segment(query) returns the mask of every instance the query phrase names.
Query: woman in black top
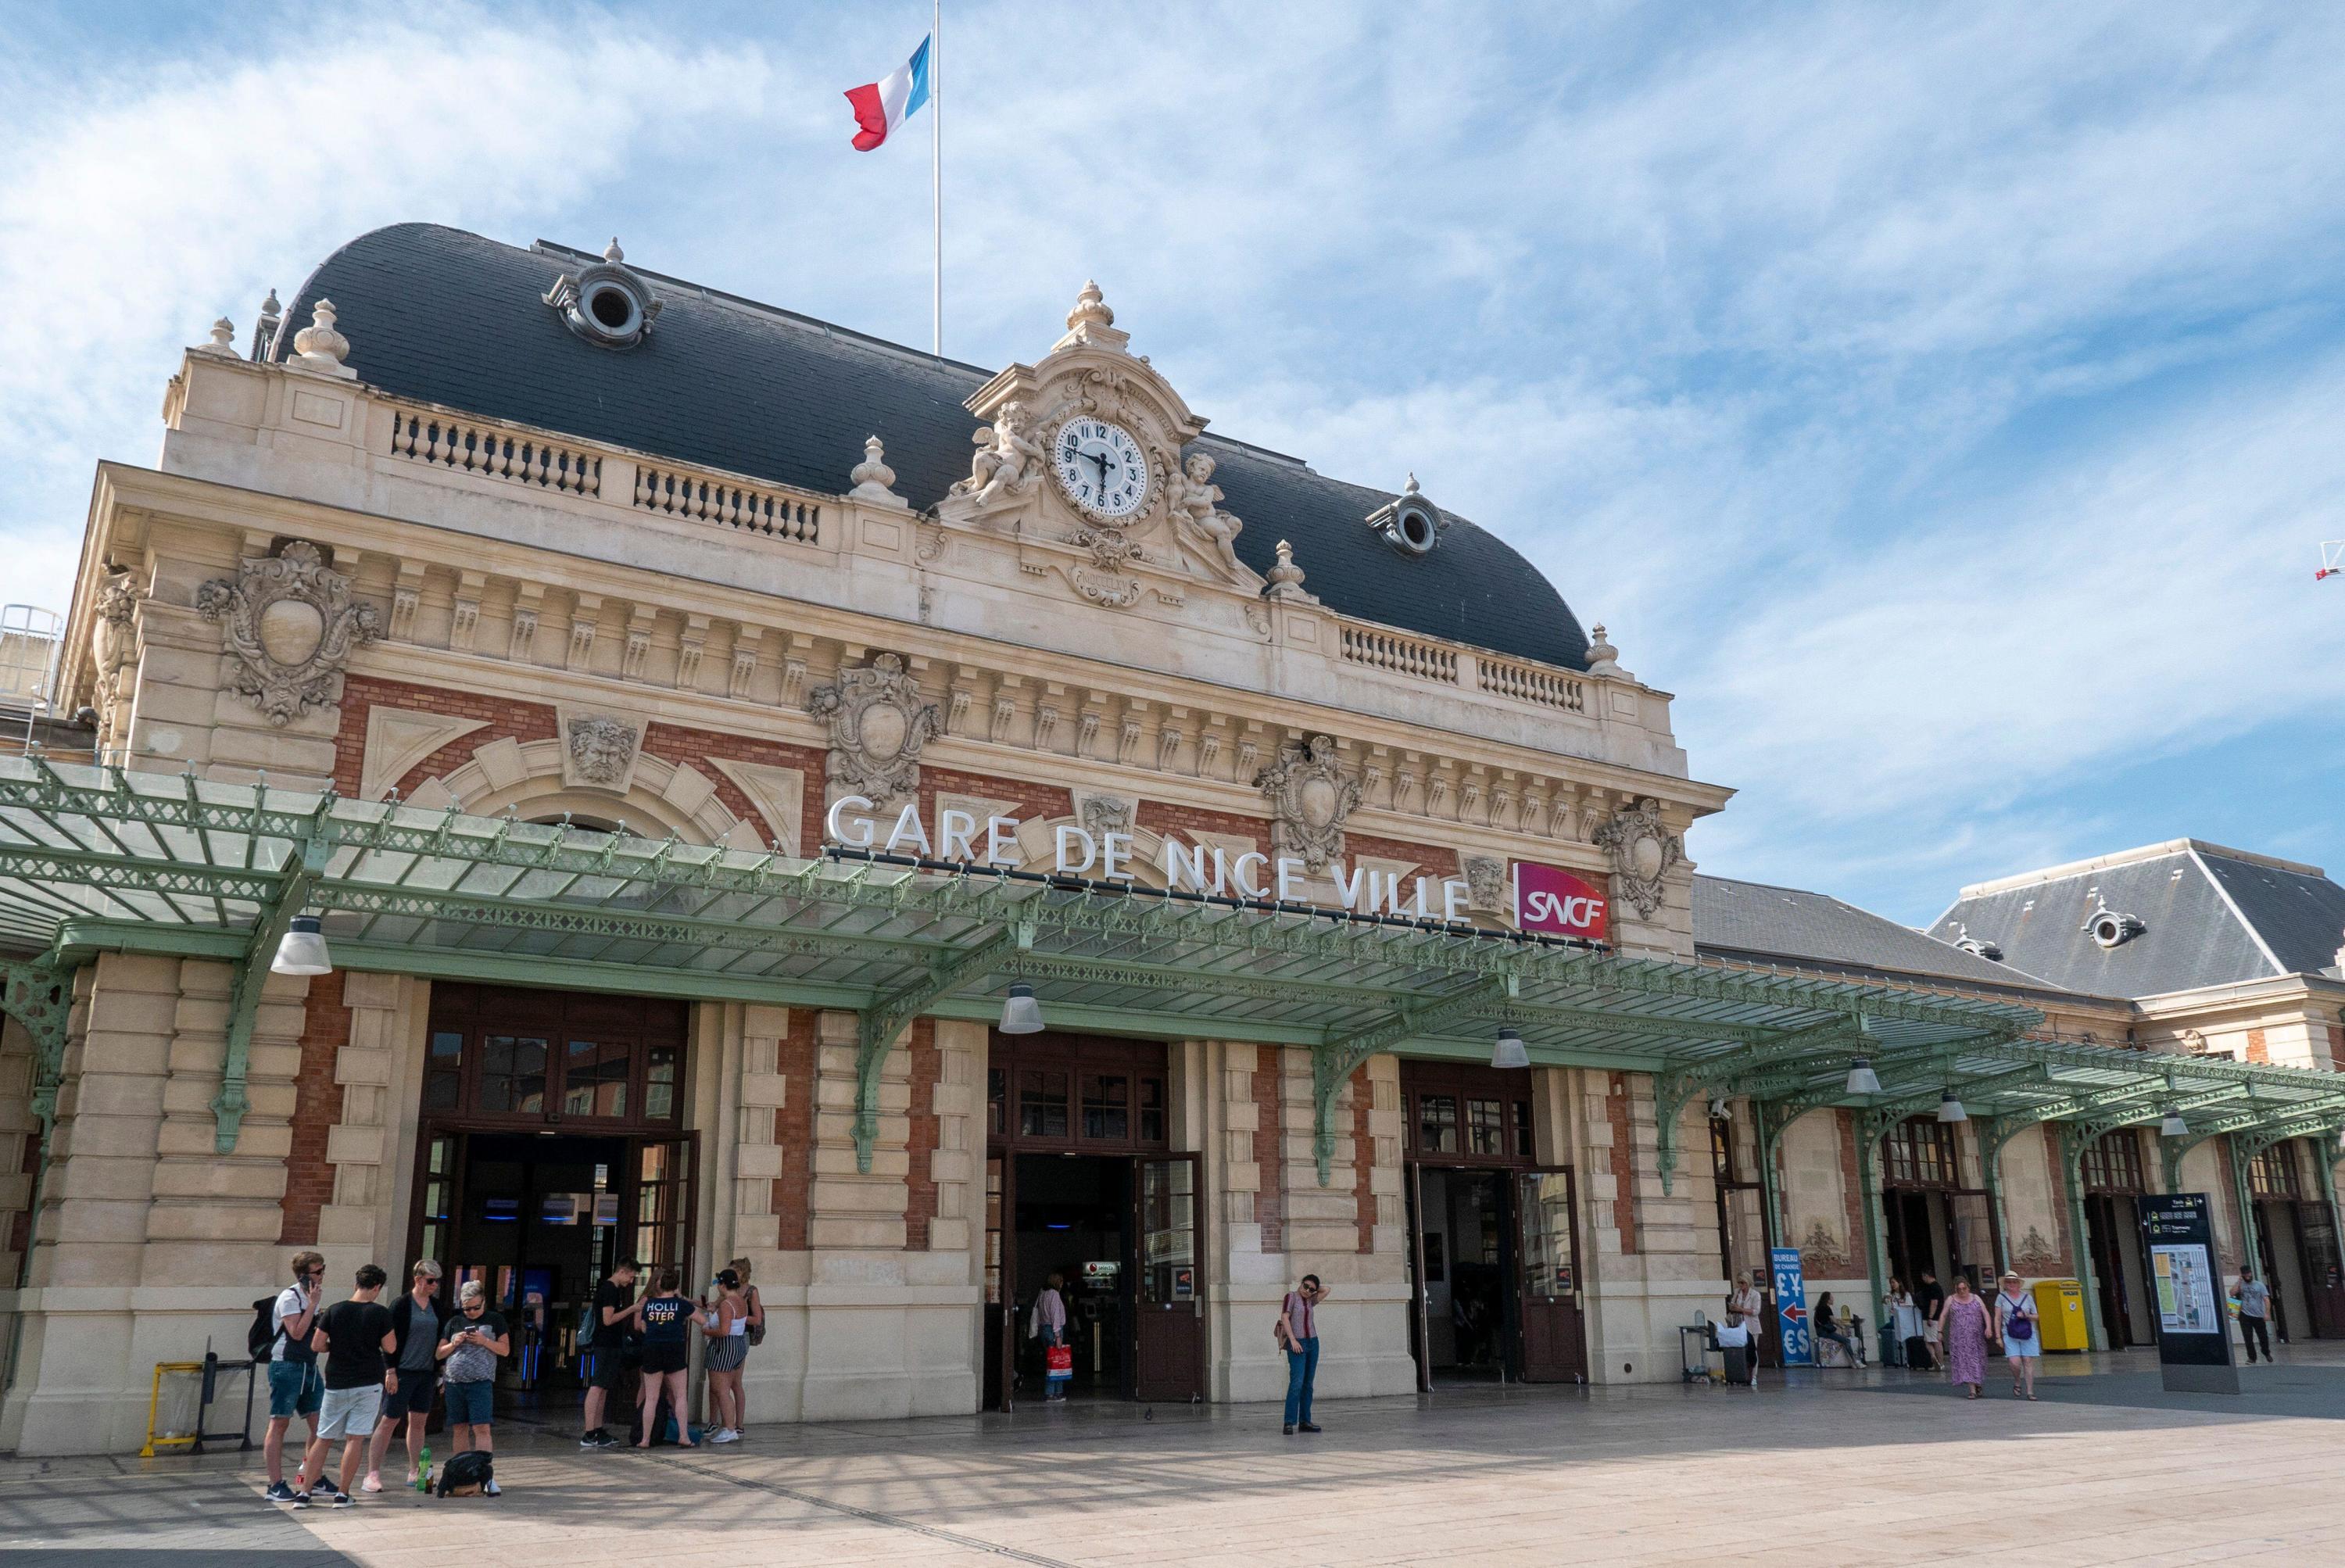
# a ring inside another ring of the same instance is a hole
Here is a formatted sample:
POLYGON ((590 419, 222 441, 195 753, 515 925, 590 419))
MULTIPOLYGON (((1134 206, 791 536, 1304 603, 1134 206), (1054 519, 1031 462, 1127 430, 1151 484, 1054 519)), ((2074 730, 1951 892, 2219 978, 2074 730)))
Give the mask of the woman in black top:
POLYGON ((643 1335, 641 1370, 641 1436, 637 1448, 651 1448, 662 1393, 665 1390, 678 1426, 678 1447, 695 1447, 690 1437, 686 1402, 686 1369, 688 1362, 688 1337, 697 1312, 695 1303, 680 1294, 681 1273, 675 1266, 665 1266, 655 1272, 653 1292, 639 1306, 643 1335))

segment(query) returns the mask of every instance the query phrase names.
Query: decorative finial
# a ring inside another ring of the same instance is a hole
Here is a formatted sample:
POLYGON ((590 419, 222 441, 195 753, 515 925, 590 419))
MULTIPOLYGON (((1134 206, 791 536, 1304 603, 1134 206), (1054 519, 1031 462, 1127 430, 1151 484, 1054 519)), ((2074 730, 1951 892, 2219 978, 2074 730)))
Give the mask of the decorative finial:
POLYGON ((871 504, 908 510, 909 502, 891 489, 897 474, 884 461, 884 448, 881 439, 875 434, 866 439, 865 460, 852 468, 849 477, 856 483, 849 497, 871 504))
POLYGON ((604 260, 615 264, 624 263, 624 258, 617 237, 614 236, 603 254, 604 260))
POLYGON ((237 351, 234 343, 235 329, 231 321, 224 316, 216 320, 209 330, 209 342, 198 348, 195 351, 235 358, 237 351))
POLYGON ((354 380, 357 372, 342 362, 350 347, 349 340, 336 329, 337 311, 330 300, 320 299, 314 304, 312 324, 299 331, 292 342, 301 368, 342 378, 354 380))
POLYGON ((1112 326, 1115 318, 1112 310, 1105 305, 1102 292, 1095 280, 1088 280, 1080 293, 1075 306, 1065 320, 1070 331, 1083 326, 1112 326))
POLYGON ((256 323, 249 357, 255 362, 263 361, 269 357, 277 337, 281 320, 281 310, 276 291, 272 286, 260 310, 256 323))
POLYGON ((1410 496, 1420 494, 1420 486, 1412 470, 1406 476, 1403 494, 1410 496))
POLYGON ((1288 541, 1280 540, 1275 546, 1276 562, 1266 575, 1269 585, 1264 590, 1267 596, 1312 602, 1317 601, 1302 587, 1305 573, 1294 563, 1292 545, 1288 541))
POLYGON ((1592 628, 1592 636, 1588 649, 1588 673, 1592 676, 1622 679, 1632 678, 1617 663, 1618 649, 1608 641, 1605 626, 1597 623, 1592 628))

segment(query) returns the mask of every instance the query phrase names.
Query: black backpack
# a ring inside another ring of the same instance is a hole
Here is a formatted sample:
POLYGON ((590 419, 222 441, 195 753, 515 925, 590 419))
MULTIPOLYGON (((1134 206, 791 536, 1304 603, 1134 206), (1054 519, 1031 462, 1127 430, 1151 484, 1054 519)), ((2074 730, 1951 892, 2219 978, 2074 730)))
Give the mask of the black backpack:
POLYGON ((452 1457, 442 1465, 437 1485, 436 1495, 440 1497, 478 1495, 492 1477, 492 1455, 487 1451, 473 1450, 452 1457))
POLYGON ((279 1296, 271 1295, 253 1302, 254 1319, 248 1329, 248 1348, 249 1359, 256 1362, 270 1359, 278 1333, 274 1319, 274 1309, 279 1296))

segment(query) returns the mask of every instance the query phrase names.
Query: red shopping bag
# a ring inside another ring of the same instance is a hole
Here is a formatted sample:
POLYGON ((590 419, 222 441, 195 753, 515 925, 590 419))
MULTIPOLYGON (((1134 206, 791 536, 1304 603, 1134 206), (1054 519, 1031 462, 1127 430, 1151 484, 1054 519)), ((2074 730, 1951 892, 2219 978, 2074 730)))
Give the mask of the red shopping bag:
POLYGON ((1046 1347, 1046 1374, 1050 1380, 1066 1380, 1071 1378, 1072 1365, 1072 1348, 1062 1344, 1046 1347))

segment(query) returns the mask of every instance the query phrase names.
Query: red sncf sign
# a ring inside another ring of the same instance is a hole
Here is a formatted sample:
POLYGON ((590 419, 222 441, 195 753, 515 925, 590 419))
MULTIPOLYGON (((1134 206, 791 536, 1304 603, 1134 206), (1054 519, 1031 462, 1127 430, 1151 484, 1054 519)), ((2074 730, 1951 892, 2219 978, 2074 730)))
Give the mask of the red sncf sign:
POLYGON ((1599 942, 1607 941, 1609 898, 1599 889, 1567 871, 1543 863, 1518 860, 1511 862, 1516 891, 1517 926, 1523 931, 1599 942))

